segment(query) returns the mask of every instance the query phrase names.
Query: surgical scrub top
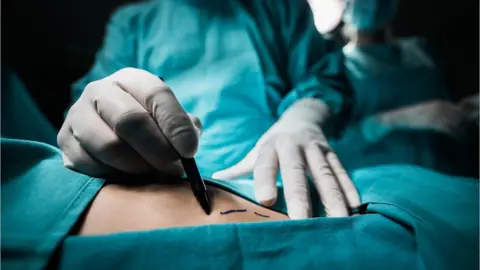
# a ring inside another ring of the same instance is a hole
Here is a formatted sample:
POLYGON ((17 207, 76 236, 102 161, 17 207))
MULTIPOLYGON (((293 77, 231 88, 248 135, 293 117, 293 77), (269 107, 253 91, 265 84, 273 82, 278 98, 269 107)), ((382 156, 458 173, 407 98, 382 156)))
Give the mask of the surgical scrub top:
POLYGON ((108 25, 103 47, 98 53, 91 71, 73 85, 73 96, 76 101, 89 82, 101 79, 125 67, 140 68, 162 77, 170 87, 185 110, 199 118, 204 126, 196 159, 202 174, 208 176, 219 170, 232 166, 243 158, 253 147, 261 136, 292 103, 301 98, 310 97, 319 98, 326 103, 334 114, 341 110, 343 100, 338 90, 343 88, 336 74, 330 74, 328 70, 316 72, 317 63, 325 55, 334 49, 334 44, 324 40, 315 28, 310 10, 306 1, 290 0, 264 0, 260 1, 224 0, 155 0, 150 2, 130 5, 119 9, 112 17, 108 25))
MULTIPOLYGON (((104 183, 104 180, 89 177, 64 168, 59 150, 47 144, 24 140, 2 139, 1 216, 2 250, 2 269, 40 269, 47 266, 59 269, 242 269, 478 269, 479 251, 478 243, 479 235, 478 179, 447 176, 417 167, 393 165, 359 170, 353 173, 352 177, 360 193, 363 205, 360 216, 340 218, 327 218, 317 217, 313 219, 207 225, 195 227, 183 227, 92 236, 76 236, 68 234, 104 183)), ((210 183, 252 200, 252 185, 250 181, 225 183, 211 180, 210 183)), ((286 211, 281 202, 275 210, 286 211)))

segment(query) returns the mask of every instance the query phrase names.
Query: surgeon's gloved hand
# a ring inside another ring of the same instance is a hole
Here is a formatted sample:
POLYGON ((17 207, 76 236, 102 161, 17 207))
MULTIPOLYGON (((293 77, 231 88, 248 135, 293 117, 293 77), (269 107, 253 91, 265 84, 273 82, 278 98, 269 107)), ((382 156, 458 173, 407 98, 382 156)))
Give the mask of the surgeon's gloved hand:
POLYGON ((60 131, 57 138, 62 154, 65 166, 71 169, 93 176, 101 176, 116 172, 133 173, 142 173, 155 170, 172 175, 183 176, 183 168, 178 160, 180 155, 184 157, 192 157, 197 150, 199 133, 201 132, 201 125, 199 120, 185 112, 168 86, 156 76, 143 70, 131 68, 125 68, 103 79, 90 83, 76 103, 72 106, 60 131))
POLYGON ((439 100, 433 100, 422 103, 405 107, 382 113, 376 115, 368 118, 362 122, 362 132, 366 139, 370 141, 378 141, 392 131, 401 129, 420 130, 431 130, 446 134, 456 138, 464 138, 472 131, 473 123, 470 116, 459 106, 450 102, 439 100))
POLYGON ((282 177, 285 199, 290 219, 299 219, 311 217, 311 203, 308 190, 307 176, 310 176, 319 194, 326 211, 327 216, 336 217, 349 216, 349 208, 354 208, 360 204, 359 196, 355 187, 348 175, 340 163, 336 154, 332 152, 322 131, 320 124, 328 113, 328 108, 324 103, 317 100, 308 98, 299 101, 289 108, 282 116, 262 137, 251 152, 241 161, 232 167, 214 174, 213 177, 219 179, 232 179, 249 173, 253 171, 255 196, 258 201, 267 206, 271 206, 276 202, 277 196, 276 177, 279 169, 282 177))

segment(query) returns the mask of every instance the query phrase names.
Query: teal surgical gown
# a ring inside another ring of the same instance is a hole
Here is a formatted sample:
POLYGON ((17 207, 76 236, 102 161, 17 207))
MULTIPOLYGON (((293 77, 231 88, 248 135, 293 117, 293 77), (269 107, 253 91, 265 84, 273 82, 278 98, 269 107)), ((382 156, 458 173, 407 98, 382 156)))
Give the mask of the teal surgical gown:
MULTIPOLYGON (((340 218, 316 218, 304 220, 210 225, 194 227, 183 227, 93 236, 76 236, 68 234, 105 182, 101 179, 93 178, 67 170, 63 166, 59 150, 47 144, 23 140, 1 139, 2 152, 1 199, 2 269, 41 269, 47 265, 60 269, 251 269, 461 269, 478 269, 479 251, 479 230, 478 179, 448 176, 413 166, 394 165, 357 170, 352 175, 366 209, 360 216, 340 218)), ((208 181, 213 184, 252 200, 252 182, 231 182, 227 184, 216 181, 208 181)), ((276 210, 285 211, 284 204, 278 204, 276 210)))
POLYGON ((318 77, 315 64, 335 46, 324 40, 315 29, 311 13, 306 1, 288 0, 240 1, 210 0, 206 1, 186 0, 159 0, 146 3, 136 4, 119 9, 112 17, 107 29, 103 47, 98 53, 91 71, 73 85, 73 96, 75 101, 89 82, 101 79, 125 67, 134 67, 143 69, 164 78, 186 111, 198 117, 203 122, 204 131, 200 139, 200 148, 195 158, 203 175, 208 175, 237 163, 251 150, 260 137, 292 103, 301 98, 308 97, 319 98, 328 104, 334 114, 342 109, 343 99, 338 90, 344 86, 335 71, 323 70, 318 77))

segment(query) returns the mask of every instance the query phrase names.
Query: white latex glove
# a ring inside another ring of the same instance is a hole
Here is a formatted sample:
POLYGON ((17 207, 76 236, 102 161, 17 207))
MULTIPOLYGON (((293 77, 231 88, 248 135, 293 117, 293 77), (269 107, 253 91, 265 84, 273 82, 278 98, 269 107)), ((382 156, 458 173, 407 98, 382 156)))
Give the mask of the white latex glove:
POLYGON ((382 113, 376 115, 368 118, 362 122, 362 131, 366 139, 370 141, 378 141, 392 131, 401 129, 422 130, 431 130, 446 134, 458 138, 462 138, 469 135, 472 130, 472 118, 463 110, 461 106, 445 101, 437 100, 434 100, 405 107, 382 113))
POLYGON ((143 70, 131 68, 125 68, 103 79, 90 83, 85 89, 78 101, 72 106, 60 131, 57 138, 62 153, 65 166, 89 175, 96 176, 106 175, 113 172, 140 173, 156 170, 172 175, 179 176, 183 175, 183 169, 178 160, 178 154, 184 157, 192 157, 196 152, 198 145, 198 137, 201 130, 201 125, 199 120, 185 112, 168 86, 156 76, 143 70))
POLYGON ((311 202, 308 191, 307 176, 309 174, 319 194, 327 215, 333 217, 349 216, 349 207, 354 208, 360 204, 359 196, 355 187, 348 175, 340 163, 335 153, 331 151, 326 139, 319 125, 328 113, 328 108, 324 103, 317 100, 308 98, 299 101, 289 108, 278 121, 266 132, 247 156, 233 167, 216 173, 212 176, 217 179, 232 179, 253 172, 255 196, 258 201, 267 206, 271 206, 276 202, 277 196, 276 178, 279 168, 282 177, 285 198, 289 217, 294 220, 311 217, 311 202))

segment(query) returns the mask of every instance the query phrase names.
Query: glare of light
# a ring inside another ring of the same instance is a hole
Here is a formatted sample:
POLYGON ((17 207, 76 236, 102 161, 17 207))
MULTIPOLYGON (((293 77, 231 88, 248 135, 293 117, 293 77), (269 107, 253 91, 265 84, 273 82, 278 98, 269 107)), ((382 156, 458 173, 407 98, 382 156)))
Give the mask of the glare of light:
POLYGON ((343 0, 307 0, 310 6, 313 14, 314 20, 315 25, 318 31, 323 34, 328 33, 335 29, 341 21, 342 18, 344 5, 343 0))

